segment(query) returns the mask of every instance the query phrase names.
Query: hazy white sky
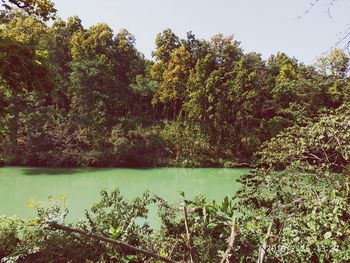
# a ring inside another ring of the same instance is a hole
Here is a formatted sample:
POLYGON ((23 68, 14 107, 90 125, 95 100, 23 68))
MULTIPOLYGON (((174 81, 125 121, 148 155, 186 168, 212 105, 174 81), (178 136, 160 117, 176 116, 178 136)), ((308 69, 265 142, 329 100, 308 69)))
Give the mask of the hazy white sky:
POLYGON ((311 0, 98 0, 53 0, 61 18, 77 15, 82 19, 84 26, 88 27, 99 22, 106 22, 117 32, 121 28, 125 28, 136 36, 137 48, 149 58, 154 47, 154 41, 156 34, 167 28, 171 28, 179 36, 183 38, 190 29, 200 38, 208 39, 216 33, 222 33, 226 35, 234 35, 245 51, 256 51, 261 53, 265 59, 270 55, 282 51, 306 63, 313 63, 316 57, 329 49, 337 40, 339 32, 343 31, 350 22, 350 0, 338 0, 332 11, 333 18, 329 18, 327 12, 329 0, 321 0, 311 13, 301 19, 297 19, 309 6, 311 0))

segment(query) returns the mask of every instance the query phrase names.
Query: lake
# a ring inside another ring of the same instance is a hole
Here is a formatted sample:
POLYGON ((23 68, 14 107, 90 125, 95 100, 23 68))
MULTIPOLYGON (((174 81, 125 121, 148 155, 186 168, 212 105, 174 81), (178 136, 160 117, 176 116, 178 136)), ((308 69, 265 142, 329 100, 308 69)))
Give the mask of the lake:
MULTIPOLYGON (((152 193, 156 194, 173 204, 182 201, 179 192, 184 191, 187 197, 202 195, 212 200, 222 201, 225 196, 233 196, 240 186, 236 181, 242 174, 247 173, 248 169, 201 168, 192 169, 184 168, 163 168, 141 169, 116 168, 96 169, 57 169, 14 167, 1 167, 0 172, 0 215, 13 216, 28 218, 36 216, 36 211, 28 206, 29 200, 45 200, 50 196, 66 195, 69 212, 68 220, 75 220, 83 217, 84 209, 88 208, 99 199, 99 194, 102 189, 111 190, 118 187, 126 199, 131 199, 142 194, 147 189, 152 193)), ((150 221, 155 222, 156 212, 151 210, 150 221)))

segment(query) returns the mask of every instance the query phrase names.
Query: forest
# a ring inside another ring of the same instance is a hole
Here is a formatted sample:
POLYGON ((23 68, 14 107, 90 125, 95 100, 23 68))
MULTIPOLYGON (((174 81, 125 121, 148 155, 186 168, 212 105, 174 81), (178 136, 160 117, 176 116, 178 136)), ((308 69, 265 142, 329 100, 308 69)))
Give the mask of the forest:
POLYGON ((79 17, 71 17, 65 20, 55 17, 56 10, 50 1, 2 1, 0 36, 0 165, 59 167, 250 167, 252 171, 240 178, 241 188, 233 199, 217 203, 201 197, 189 200, 183 192, 185 217, 182 210, 147 192, 134 201, 125 201, 119 191, 101 193, 101 200, 86 212, 86 219, 69 227, 62 226, 67 212, 58 199, 34 204, 38 211, 38 218, 34 220, 0 217, 0 262, 258 262, 350 262, 350 106, 349 54, 341 49, 335 49, 309 66, 283 53, 273 54, 265 61, 259 53, 245 52, 234 37, 218 34, 207 40, 199 39, 190 31, 183 40, 168 28, 156 35, 156 47, 150 60, 135 47, 135 37, 125 29, 115 32, 106 24, 101 23, 85 29, 79 17), (151 229, 145 222, 150 203, 158 205, 161 229, 151 229), (119 244, 115 245, 95 238, 91 233, 150 251, 159 258, 119 244))
POLYGON ((342 50, 334 50, 329 56, 321 58, 316 65, 305 65, 282 53, 271 55, 265 62, 258 53, 244 53, 238 41, 231 36, 215 35, 209 40, 197 39, 193 32, 188 32, 186 39, 180 39, 169 28, 158 34, 152 60, 146 59, 135 47, 135 38, 125 28, 115 34, 107 24, 99 24, 86 29, 78 17, 73 17, 65 21, 58 19, 50 26, 35 17, 14 10, 3 15, 1 32, 0 103, 1 121, 0 159, 3 164, 35 166, 92 166, 96 167, 117 166, 134 166, 230 167, 242 164, 250 164, 261 145, 288 127, 295 125, 304 126, 325 111, 337 109, 347 98, 349 85, 347 73, 349 57, 342 50))

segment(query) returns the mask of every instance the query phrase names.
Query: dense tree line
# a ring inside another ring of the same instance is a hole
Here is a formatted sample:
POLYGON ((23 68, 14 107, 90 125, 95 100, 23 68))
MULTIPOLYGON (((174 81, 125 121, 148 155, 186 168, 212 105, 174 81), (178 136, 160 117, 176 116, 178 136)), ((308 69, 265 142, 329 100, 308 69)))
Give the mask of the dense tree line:
MULTIPOLYGON (((15 10, 3 12, 0 36, 0 99, 1 123, 0 159, 6 164, 53 166, 148 166, 161 165, 184 166, 232 166, 242 162, 251 162, 253 155, 262 144, 289 126, 297 124, 303 125, 323 111, 339 107, 347 97, 349 87, 347 74, 349 58, 342 50, 335 50, 328 56, 320 59, 317 65, 308 66, 282 53, 270 56, 266 61, 258 53, 244 53, 238 41, 230 36, 216 35, 210 40, 199 39, 190 31, 185 39, 178 38, 169 28, 158 34, 152 60, 148 60, 136 49, 134 36, 124 29, 115 34, 107 24, 98 24, 86 30, 77 16, 66 20, 56 19, 50 27, 36 16, 41 13, 29 8, 30 15, 15 10)), ((47 18, 52 13, 44 13, 42 17, 47 18)))

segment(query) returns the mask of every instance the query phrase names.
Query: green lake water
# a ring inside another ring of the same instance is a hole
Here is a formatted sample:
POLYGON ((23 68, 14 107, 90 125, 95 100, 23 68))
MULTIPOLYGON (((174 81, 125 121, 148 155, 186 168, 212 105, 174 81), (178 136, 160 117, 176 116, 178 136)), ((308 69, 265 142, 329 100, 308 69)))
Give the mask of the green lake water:
MULTIPOLYGON (((27 205, 30 200, 44 200, 51 196, 66 195, 69 212, 68 220, 75 220, 83 217, 83 211, 99 199, 99 193, 102 189, 111 190, 118 187, 124 197, 129 200, 140 195, 147 189, 152 193, 156 194, 173 204, 180 202, 182 197, 178 194, 183 190, 188 198, 198 195, 202 195, 212 200, 222 201, 225 196, 233 196, 238 189, 239 185, 236 181, 242 174, 247 173, 247 169, 202 168, 198 169, 173 168, 135 169, 119 168, 97 169, 56 169, 13 167, 2 167, 0 171, 0 215, 13 216, 28 218, 35 216, 35 210, 27 205)), ((150 211, 150 221, 156 222, 156 211, 150 211)))

